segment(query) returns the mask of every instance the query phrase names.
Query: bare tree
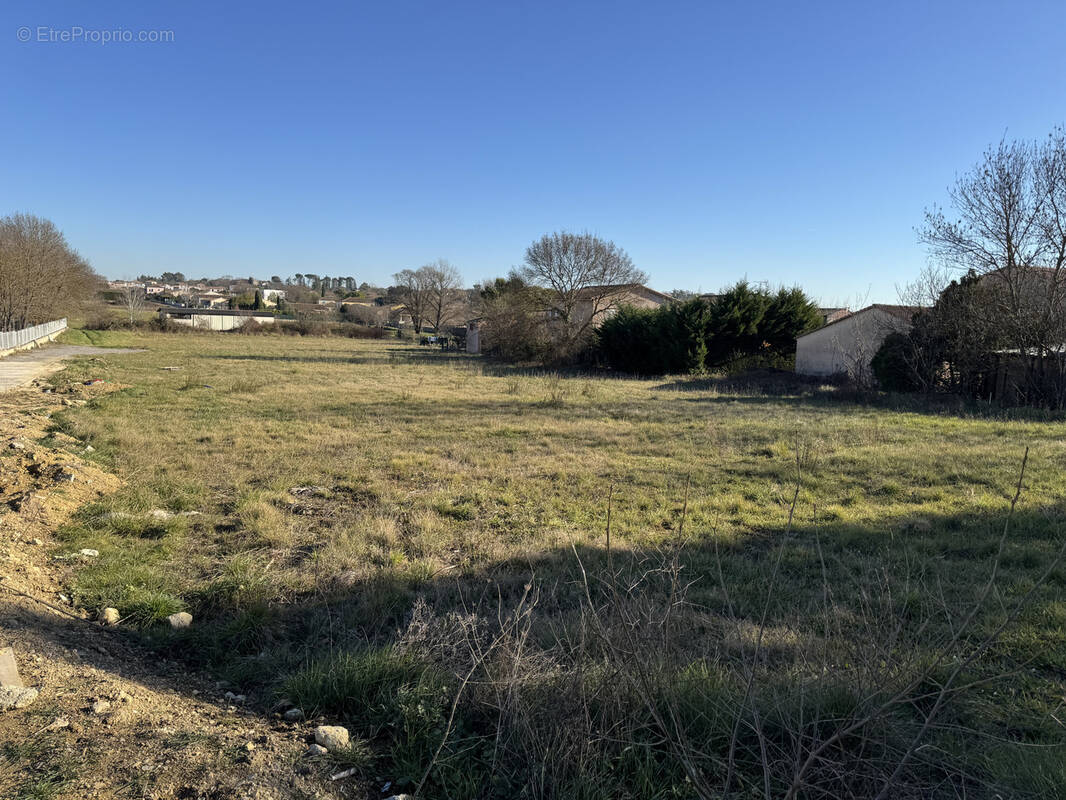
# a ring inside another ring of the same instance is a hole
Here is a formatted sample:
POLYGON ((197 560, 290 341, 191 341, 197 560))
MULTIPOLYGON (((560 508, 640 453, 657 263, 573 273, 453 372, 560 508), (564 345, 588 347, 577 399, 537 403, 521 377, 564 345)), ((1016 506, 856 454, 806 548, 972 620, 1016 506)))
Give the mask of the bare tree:
POLYGON ((416 270, 406 269, 394 274, 394 279, 399 300, 407 312, 411 315, 413 324, 417 333, 421 332, 429 317, 431 294, 431 289, 425 269, 416 270))
POLYGON ((928 212, 920 236, 936 261, 947 268, 975 276, 992 290, 983 293, 989 304, 983 316, 1001 327, 1003 339, 1025 365, 1027 391, 1042 396, 1050 385, 1057 397, 1051 399, 1061 406, 1066 390, 1066 372, 1061 354, 1066 334, 1066 131, 1059 127, 1043 142, 1002 141, 985 152, 980 162, 958 179, 948 192, 954 218, 935 208, 928 212))
POLYGON ((439 259, 433 263, 420 268, 419 272, 423 272, 428 291, 427 321, 433 325, 438 334, 442 328, 455 322, 464 307, 464 293, 462 289, 462 279, 457 269, 445 260, 439 259))
POLYGON ((121 297, 122 304, 128 314, 130 324, 133 325, 137 314, 143 309, 145 301, 145 293, 143 288, 136 286, 126 286, 123 290, 121 297))
POLYGON ((595 324, 611 309, 617 308, 625 294, 626 287, 647 282, 647 275, 635 267, 627 253, 612 242, 603 240, 589 233, 576 234, 564 231, 546 235, 527 247, 524 264, 516 273, 527 283, 546 288, 551 291, 551 309, 544 309, 558 321, 559 355, 565 357, 576 351, 585 340, 595 324))
POLYGON ((0 219, 0 330, 16 329, 46 321, 83 308, 94 299, 100 286, 100 279, 82 257, 69 246, 62 234, 51 221, 27 214, 15 214, 0 219))

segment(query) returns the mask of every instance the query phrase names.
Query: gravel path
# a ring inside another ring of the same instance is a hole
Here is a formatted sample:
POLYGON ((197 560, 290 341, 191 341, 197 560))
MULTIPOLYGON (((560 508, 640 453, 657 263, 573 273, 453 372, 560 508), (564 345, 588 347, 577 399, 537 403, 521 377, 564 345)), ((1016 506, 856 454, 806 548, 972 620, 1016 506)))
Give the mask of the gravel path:
POLYGON ((23 385, 39 377, 61 369, 63 360, 86 355, 109 355, 142 351, 124 348, 106 348, 76 345, 46 345, 39 348, 20 352, 0 359, 0 393, 23 385))

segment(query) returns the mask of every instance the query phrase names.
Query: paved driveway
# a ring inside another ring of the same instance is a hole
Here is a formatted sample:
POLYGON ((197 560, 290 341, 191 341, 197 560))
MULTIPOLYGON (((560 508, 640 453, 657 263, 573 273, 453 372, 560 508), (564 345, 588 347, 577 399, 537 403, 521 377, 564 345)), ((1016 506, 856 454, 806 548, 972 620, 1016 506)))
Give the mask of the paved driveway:
POLYGON ((104 348, 88 346, 49 344, 36 349, 19 352, 0 359, 0 392, 16 388, 30 382, 34 379, 62 368, 64 359, 87 355, 97 355, 104 356, 123 353, 142 352, 138 350, 119 348, 104 348))

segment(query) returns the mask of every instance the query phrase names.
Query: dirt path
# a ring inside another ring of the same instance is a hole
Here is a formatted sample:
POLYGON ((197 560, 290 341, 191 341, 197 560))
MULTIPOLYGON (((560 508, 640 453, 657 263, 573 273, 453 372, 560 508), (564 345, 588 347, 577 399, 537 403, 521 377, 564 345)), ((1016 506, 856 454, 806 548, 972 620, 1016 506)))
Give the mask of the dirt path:
POLYGON ((20 352, 0 359, 0 392, 5 392, 24 385, 37 378, 60 369, 64 360, 75 357, 87 355, 110 355, 123 353, 142 352, 138 350, 121 348, 104 348, 75 345, 46 345, 36 349, 20 352))

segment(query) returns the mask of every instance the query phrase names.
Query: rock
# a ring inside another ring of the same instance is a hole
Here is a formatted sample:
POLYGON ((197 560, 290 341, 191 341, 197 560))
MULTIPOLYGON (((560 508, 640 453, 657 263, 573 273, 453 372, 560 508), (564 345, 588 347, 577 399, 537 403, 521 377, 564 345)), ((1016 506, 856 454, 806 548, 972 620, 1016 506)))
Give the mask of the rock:
POLYGON ((120 615, 118 610, 113 607, 105 607, 100 612, 99 617, 99 621, 107 625, 112 626, 117 625, 120 620, 120 615))
POLYGON ((99 556, 99 551, 94 549, 88 548, 84 548, 79 551, 80 555, 87 557, 94 558, 99 556))
POLYGON ((253 742, 246 742, 244 746, 245 751, 250 752, 254 751, 256 747, 253 742))
POLYGON ((106 700, 97 700, 90 705, 90 709, 93 714, 102 715, 108 712, 111 707, 111 703, 106 700))
POLYGON ((238 694, 228 691, 224 694, 224 699, 232 703, 244 703, 246 700, 246 695, 242 694, 238 694))
POLYGON ((326 755, 328 753, 328 749, 318 744, 311 744, 304 753, 305 757, 314 757, 326 755))
POLYGON ((95 448, 91 445, 87 445, 83 448, 85 453, 90 453, 95 452, 95 448))
POLYGON ((414 796, 407 794, 399 794, 397 795, 392 795, 384 800, 414 800, 414 796))
POLYGON ((297 722, 302 721, 305 717, 303 710, 299 708, 291 708, 284 712, 283 717, 286 721, 293 722, 297 722))
POLYGON ((0 649, 0 686, 20 688, 24 686, 19 674, 13 648, 11 647, 0 649))
POLYGON ((181 629, 188 628, 191 624, 193 619, 191 614, 187 612, 178 612, 167 617, 167 619, 172 628, 177 629, 181 629))
POLYGON ((162 509, 154 509, 147 514, 150 518, 161 521, 165 521, 170 519, 172 515, 170 512, 162 509))
POLYGON ((337 726, 319 725, 314 732, 315 743, 320 745, 331 751, 343 750, 349 746, 349 732, 345 727, 337 726))
POLYGON ((41 546, 43 545, 43 541, 41 539, 37 538, 32 538, 34 539, 31 539, 30 543, 35 546, 41 546))
POLYGON ((38 695, 38 690, 35 688, 11 686, 2 686, 0 689, 0 711, 5 711, 13 709, 22 709, 34 702, 38 695))

